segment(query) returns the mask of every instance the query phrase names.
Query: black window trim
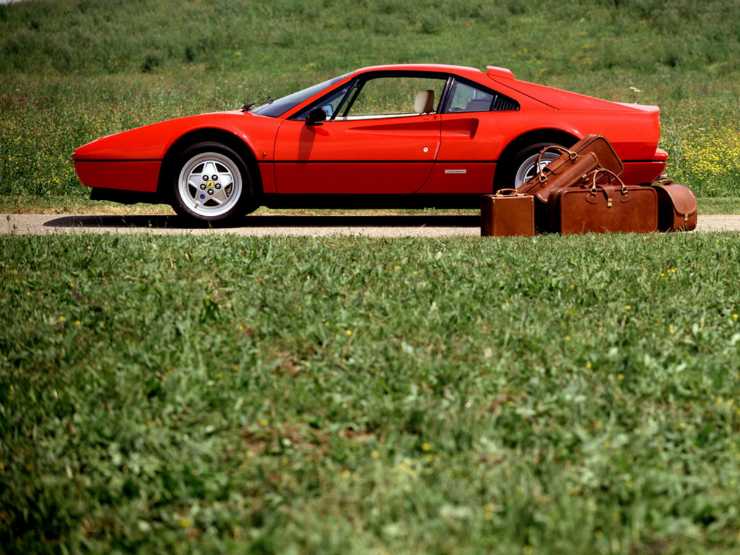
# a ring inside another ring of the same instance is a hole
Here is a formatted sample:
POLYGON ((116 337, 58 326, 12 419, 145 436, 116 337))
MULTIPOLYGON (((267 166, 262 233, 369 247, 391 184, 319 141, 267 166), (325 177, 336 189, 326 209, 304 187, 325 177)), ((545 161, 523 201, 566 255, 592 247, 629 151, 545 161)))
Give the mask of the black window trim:
MULTIPOLYGON (((344 109, 343 117, 346 117, 350 110, 361 93, 365 85, 369 81, 366 79, 358 78, 350 89, 348 89, 347 94, 340 104, 341 108, 346 98, 348 100, 344 109)), ((335 121, 337 114, 335 113, 330 120, 335 121)))
POLYGON ((336 111, 331 115, 330 121, 334 121, 339 113, 344 109, 346 110, 349 108, 344 108, 348 101, 352 104, 357 95, 356 91, 358 87, 358 80, 353 78, 348 84, 347 90, 341 99, 338 105, 336 111), (352 96, 354 93, 354 97, 352 96))

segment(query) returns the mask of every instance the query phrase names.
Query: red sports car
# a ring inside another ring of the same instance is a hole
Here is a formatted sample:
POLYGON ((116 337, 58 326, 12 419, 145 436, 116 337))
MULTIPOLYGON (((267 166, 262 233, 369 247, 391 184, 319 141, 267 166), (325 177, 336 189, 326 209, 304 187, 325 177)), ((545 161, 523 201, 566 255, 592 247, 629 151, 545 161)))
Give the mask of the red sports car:
POLYGON ((92 189, 92 198, 131 202, 168 202, 180 214, 200 221, 221 221, 239 218, 259 206, 478 206, 478 196, 502 187, 519 186, 536 172, 536 155, 545 144, 571 145, 588 133, 605 135, 625 162, 624 178, 627 183, 649 182, 663 172, 668 154, 658 147, 660 135, 659 107, 611 102, 516 79, 509 69, 490 66, 484 71, 463 66, 426 65, 386 65, 360 69, 258 106, 244 106, 241 110, 206 114, 170 120, 101 138, 76 149, 73 158, 79 179, 92 189))

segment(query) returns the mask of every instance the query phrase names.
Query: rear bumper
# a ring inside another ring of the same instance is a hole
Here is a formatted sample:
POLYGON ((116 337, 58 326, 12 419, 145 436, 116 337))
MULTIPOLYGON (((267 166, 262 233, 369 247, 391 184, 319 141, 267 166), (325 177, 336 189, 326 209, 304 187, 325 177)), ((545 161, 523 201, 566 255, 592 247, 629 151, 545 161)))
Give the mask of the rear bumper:
POLYGON ((665 162, 655 161, 624 161, 624 169, 622 177, 625 183, 630 184, 640 184, 652 182, 664 172, 666 166, 665 162))
POLYGON ((110 160, 88 159, 73 159, 75 170, 80 181, 85 185, 93 188, 116 189, 137 192, 152 193, 157 192, 161 160, 110 160))
POLYGON ((665 172, 667 160, 669 155, 665 150, 658 148, 651 160, 624 160, 624 165, 623 180, 628 184, 639 184, 652 182, 658 177, 665 172))

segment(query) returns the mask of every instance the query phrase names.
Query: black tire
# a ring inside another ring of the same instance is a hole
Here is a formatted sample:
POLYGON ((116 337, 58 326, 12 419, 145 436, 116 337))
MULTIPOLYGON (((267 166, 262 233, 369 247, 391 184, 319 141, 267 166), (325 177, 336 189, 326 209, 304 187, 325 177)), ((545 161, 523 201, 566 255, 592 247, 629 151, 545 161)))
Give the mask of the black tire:
POLYGON ((258 207, 258 197, 253 176, 248 165, 239 154, 229 147, 219 142, 203 141, 189 146, 176 156, 168 176, 171 204, 176 213, 190 222, 199 224, 216 223, 234 223, 258 207), (228 200, 233 204, 224 214, 210 215, 196 213, 182 197, 179 185, 181 173, 188 162, 201 153, 216 153, 229 159, 233 164, 233 170, 238 172, 241 183, 239 198, 234 201, 228 200))
POLYGON ((529 145, 516 153, 507 160, 503 161, 503 163, 496 172, 496 176, 494 186, 494 191, 504 188, 515 188, 515 178, 518 171, 523 162, 547 146, 555 145, 558 143, 548 142, 541 142, 529 145))

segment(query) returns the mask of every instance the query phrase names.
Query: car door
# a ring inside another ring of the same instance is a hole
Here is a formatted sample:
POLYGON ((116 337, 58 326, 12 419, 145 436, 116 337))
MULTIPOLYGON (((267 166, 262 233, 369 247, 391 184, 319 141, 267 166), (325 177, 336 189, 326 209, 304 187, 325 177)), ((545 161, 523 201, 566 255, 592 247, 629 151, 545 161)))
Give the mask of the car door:
POLYGON ((340 100, 332 99, 328 105, 325 98, 306 109, 296 117, 283 122, 278 132, 275 150, 275 174, 277 189, 280 194, 365 194, 369 195, 410 194, 422 188, 429 178, 440 144, 440 121, 436 111, 447 77, 392 72, 366 75, 349 86, 340 100), (328 119, 318 124, 306 124, 305 115, 318 105, 326 110, 328 119))
POLYGON ((513 100, 483 86, 455 77, 449 86, 440 116, 441 126, 441 141, 440 150, 430 179, 420 192, 427 194, 486 194, 492 191, 496 162, 494 153, 499 151, 507 137, 508 119, 515 115, 519 105, 513 100))

